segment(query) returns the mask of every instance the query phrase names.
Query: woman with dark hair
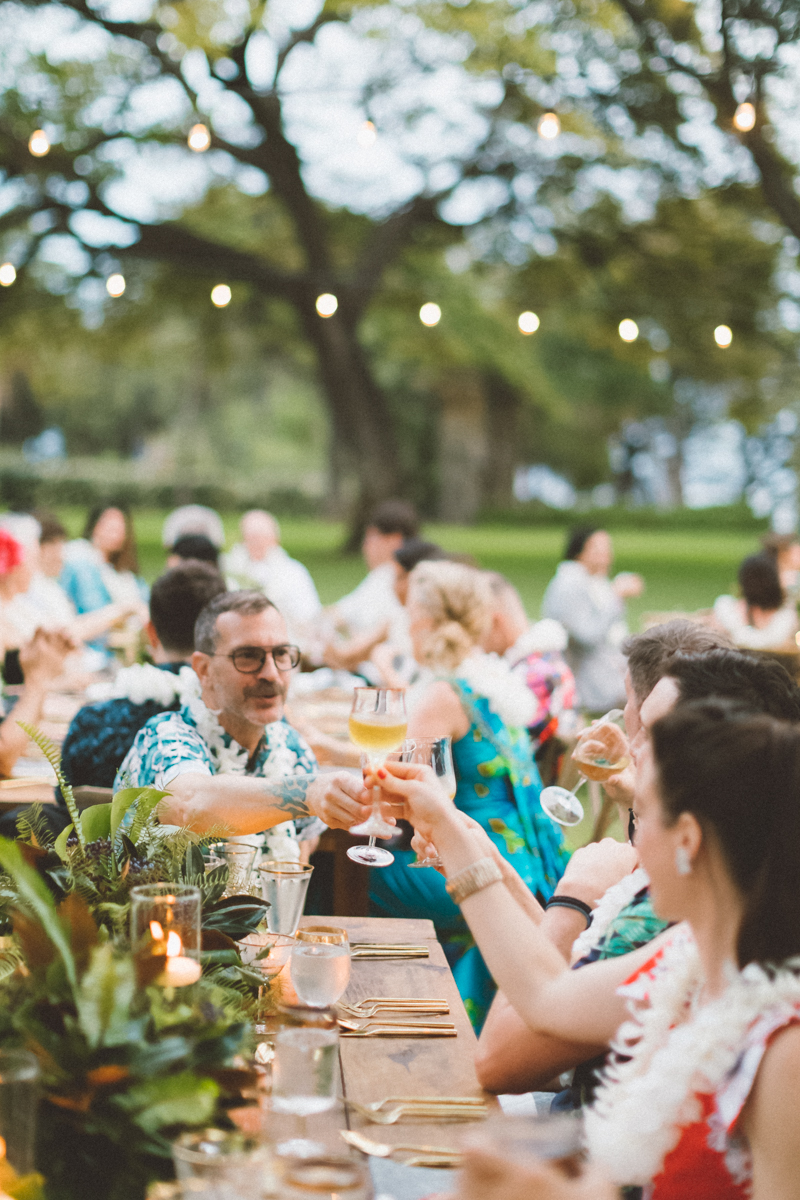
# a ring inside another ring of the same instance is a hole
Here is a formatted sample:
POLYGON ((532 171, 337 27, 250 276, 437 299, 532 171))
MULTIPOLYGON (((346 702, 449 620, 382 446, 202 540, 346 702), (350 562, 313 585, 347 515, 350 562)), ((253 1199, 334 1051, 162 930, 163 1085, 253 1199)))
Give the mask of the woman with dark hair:
POLYGON ((598 714, 625 703, 624 679, 626 666, 620 647, 627 633, 624 605, 625 598, 640 595, 644 583, 638 575, 623 573, 610 580, 608 576, 613 559, 613 549, 610 536, 605 530, 589 527, 580 527, 570 531, 564 556, 546 590, 542 607, 543 616, 555 619, 566 629, 569 638, 565 658, 575 676, 579 706, 590 713, 598 714))
POLYGON ((796 606, 786 598, 774 558, 765 551, 744 559, 737 575, 742 598, 725 595, 718 597, 714 606, 714 616, 718 624, 730 634, 736 645, 750 649, 768 649, 777 647, 791 641, 798 628, 796 606))
POLYGON ((84 538, 69 543, 65 550, 65 560, 60 582, 79 614, 93 612, 112 603, 122 604, 137 611, 141 625, 147 622, 146 587, 137 575, 138 563, 134 533, 130 515, 119 507, 112 505, 102 505, 92 510, 87 521, 84 538))
MULTIPOLYGON (((388 762, 378 777, 388 798, 402 796, 419 835, 436 846, 444 862, 450 894, 458 904, 497 983, 529 1026, 556 1037, 568 1037, 576 1025, 599 1045, 616 1032, 616 1060, 586 1117, 592 1163, 590 1178, 571 1180, 544 1164, 531 1172, 494 1161, 495 1181, 481 1192, 482 1200, 528 1195, 557 1200, 612 1200, 618 1185, 644 1186, 648 1200, 795 1200, 800 1197, 800 780, 800 728, 713 699, 681 706, 656 722, 638 760, 636 847, 649 877, 655 912, 675 926, 638 952, 592 966, 592 987, 585 987, 589 971, 571 972, 560 954, 512 898, 499 867, 421 767, 388 762)), ((485 1155, 476 1169, 487 1170, 485 1155)))

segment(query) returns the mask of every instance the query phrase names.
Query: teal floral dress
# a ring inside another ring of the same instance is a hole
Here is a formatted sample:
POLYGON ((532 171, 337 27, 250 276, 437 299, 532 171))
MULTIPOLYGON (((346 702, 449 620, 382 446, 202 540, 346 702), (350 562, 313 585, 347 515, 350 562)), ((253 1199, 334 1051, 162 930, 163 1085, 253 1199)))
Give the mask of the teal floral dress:
MULTIPOLYGON (((481 824, 504 857, 510 861, 520 876, 543 904, 550 897, 568 859, 558 827, 543 812, 538 799, 542 787, 526 730, 512 730, 490 709, 488 699, 474 692, 463 678, 448 678, 471 721, 468 733, 452 745, 457 784, 455 805, 481 824)), ((433 869, 408 870, 408 864, 416 859, 413 851, 395 851, 395 862, 388 867, 370 870, 370 910, 372 915, 432 919, 474 1028, 479 1032, 497 989, 463 917, 446 892, 443 876, 433 869)))

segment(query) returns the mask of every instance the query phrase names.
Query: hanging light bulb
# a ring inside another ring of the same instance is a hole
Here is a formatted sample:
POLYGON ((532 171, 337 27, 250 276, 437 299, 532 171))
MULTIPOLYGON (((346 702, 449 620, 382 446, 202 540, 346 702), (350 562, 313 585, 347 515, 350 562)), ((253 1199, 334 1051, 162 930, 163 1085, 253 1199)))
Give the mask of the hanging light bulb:
POLYGON ((192 151, 199 153, 206 151, 211 147, 211 135, 206 125, 199 123, 193 126, 189 133, 187 140, 187 144, 192 151))
POLYGON ((0 286, 7 287, 11 286, 16 281, 16 271, 12 263, 6 262, 0 265, 0 286))
POLYGON ((377 131, 374 124, 370 119, 363 122, 356 139, 361 147, 365 148, 374 144, 377 138, 377 131))
POLYGON ((634 342, 639 337, 639 327, 635 321, 631 319, 623 319, 620 323, 618 329, 619 335, 622 340, 628 343, 634 342))
POLYGON ((318 296, 315 303, 316 310, 319 316, 323 318, 329 318, 333 316, 338 308, 338 300, 336 296, 330 293, 323 293, 318 296))
POLYGON ((718 347, 723 348, 728 348, 732 343, 733 338, 732 331, 728 325, 718 325, 714 331, 714 339, 718 347))
POLYGON ((441 318, 441 308, 436 304, 432 302, 428 302, 423 305, 419 312, 419 317, 422 323, 428 327, 433 327, 437 325, 441 318))
POLYGON ((211 292, 211 298, 212 302, 215 306, 220 308, 225 307, 231 302, 232 294, 230 287, 224 284, 219 284, 214 287, 211 292))
POLYGON ((118 272, 108 277, 106 284, 106 289, 109 295, 114 298, 118 298, 124 294, 126 286, 126 282, 124 276, 118 272))
POLYGON ((755 127, 757 115, 755 107, 751 102, 747 101, 738 105, 733 118, 734 127, 741 132, 749 132, 755 127))
POLYGON ((537 129, 539 136, 547 140, 552 140, 558 137, 561 131, 560 119, 555 112, 545 112, 538 122, 537 129))
POLYGON ((43 130, 35 130, 29 138, 28 147, 31 154, 36 157, 43 157, 49 153, 51 146, 48 136, 43 130))
POLYGON ((536 313, 529 311, 525 311, 519 315, 518 322, 518 327, 521 333, 528 335, 533 334, 540 327, 540 320, 536 313))

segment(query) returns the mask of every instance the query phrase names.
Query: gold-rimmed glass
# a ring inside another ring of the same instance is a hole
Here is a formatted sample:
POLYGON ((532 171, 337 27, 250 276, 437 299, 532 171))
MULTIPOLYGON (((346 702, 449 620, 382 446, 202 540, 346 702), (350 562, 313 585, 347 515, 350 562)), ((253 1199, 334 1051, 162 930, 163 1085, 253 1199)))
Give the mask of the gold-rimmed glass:
MULTIPOLYGON (((398 748, 405 738, 407 727, 404 688, 354 688, 353 703, 349 721, 350 740, 368 756, 371 771, 375 772, 382 766, 388 753, 398 748)), ((380 803, 380 788, 373 788, 372 813, 367 820, 350 828, 351 833, 369 837, 369 845, 350 847, 346 854, 353 860, 368 866, 388 866, 395 858, 388 850, 374 846, 376 838, 391 838, 397 830, 383 818, 380 803)))

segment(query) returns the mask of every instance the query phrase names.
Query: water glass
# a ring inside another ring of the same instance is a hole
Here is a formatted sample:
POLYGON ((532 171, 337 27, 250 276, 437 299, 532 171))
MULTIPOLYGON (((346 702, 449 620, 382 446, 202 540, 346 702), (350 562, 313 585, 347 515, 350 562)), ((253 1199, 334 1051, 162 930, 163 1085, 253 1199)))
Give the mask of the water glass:
POLYGON ((308 1200, 311 1196, 319 1200, 370 1200, 374 1193, 368 1164, 361 1154, 343 1142, 339 1132, 348 1123, 340 1101, 336 1106, 308 1120, 308 1139, 302 1143, 287 1135, 287 1119, 270 1109, 267 1116, 266 1133, 273 1147, 277 1194, 283 1200, 308 1200))
POLYGON ((346 930, 338 927, 322 926, 308 926, 298 931, 291 957, 291 973, 292 983, 300 1000, 313 1008, 328 1008, 341 998, 349 983, 351 967, 349 939, 346 930))
POLYGON ((338 1028, 334 1021, 325 1025, 291 1025, 280 1028, 276 1036, 273 1075, 272 1105, 276 1112, 289 1113, 301 1118, 326 1111, 335 1105, 338 1093, 339 1066, 338 1053, 338 1028))
POLYGON ((5 1143, 5 1158, 18 1175, 25 1175, 34 1171, 34 1155, 38 1091, 39 1067, 36 1057, 28 1051, 20 1049, 0 1050, 0 1134, 5 1143))
POLYGON ((313 869, 311 865, 294 862, 268 862, 262 864, 259 869, 263 899, 270 905, 266 915, 269 932, 293 935, 297 929, 303 911, 310 878, 313 869))
POLYGON ((469 1134, 464 1140, 521 1165, 536 1159, 549 1161, 570 1178, 580 1174, 584 1153, 584 1131, 581 1113, 559 1112, 526 1117, 496 1116, 483 1123, 481 1129, 469 1134))
POLYGON ((269 1159, 267 1148, 237 1131, 231 1132, 219 1129, 208 1129, 184 1134, 172 1145, 172 1157, 179 1182, 199 1181, 209 1188, 209 1200, 228 1200, 234 1193, 238 1200, 261 1200, 269 1159))
POLYGON ((227 840, 219 843, 212 843, 209 848, 211 853, 214 857, 221 857, 228 866, 229 872, 226 892, 230 895, 247 892, 249 885, 257 851, 257 847, 234 840, 227 840))

